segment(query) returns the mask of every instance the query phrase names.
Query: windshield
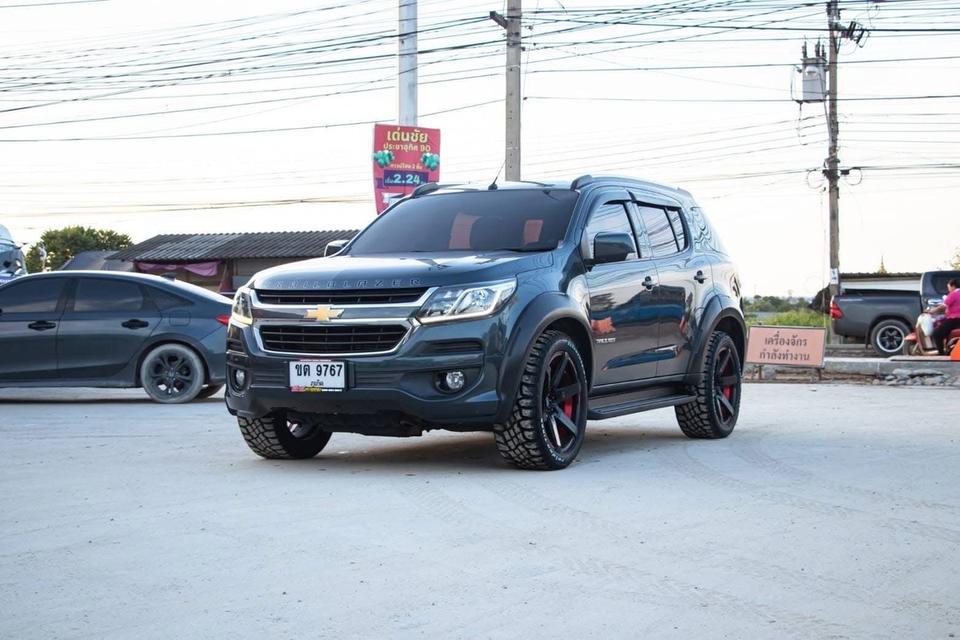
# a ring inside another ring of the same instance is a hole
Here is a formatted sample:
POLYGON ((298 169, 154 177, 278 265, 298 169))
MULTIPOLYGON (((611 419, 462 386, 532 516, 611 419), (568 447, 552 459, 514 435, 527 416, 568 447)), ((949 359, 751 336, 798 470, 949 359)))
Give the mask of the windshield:
POLYGON ((354 255, 393 253, 461 251, 477 252, 505 250, 516 251, 540 251, 554 249, 564 236, 579 193, 564 189, 511 189, 507 190, 461 192, 423 196, 402 202, 373 223, 351 244, 348 253, 354 255))

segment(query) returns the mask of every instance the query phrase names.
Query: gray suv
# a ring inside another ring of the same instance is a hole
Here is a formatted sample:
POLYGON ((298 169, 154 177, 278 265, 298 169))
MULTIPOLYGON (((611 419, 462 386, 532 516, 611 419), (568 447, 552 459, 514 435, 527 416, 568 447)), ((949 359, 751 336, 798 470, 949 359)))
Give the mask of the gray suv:
POLYGON ((731 433, 738 418, 745 337, 738 277, 714 230, 688 192, 628 178, 583 176, 570 183, 510 183, 486 187, 425 185, 378 217, 337 255, 278 267, 259 273, 236 294, 228 333, 226 402, 251 450, 266 458, 306 458, 320 453, 334 431, 390 436, 414 436, 431 429, 492 432, 505 460, 526 469, 560 469, 573 462, 584 440, 586 422, 674 405, 682 432, 693 438, 723 438, 731 433))

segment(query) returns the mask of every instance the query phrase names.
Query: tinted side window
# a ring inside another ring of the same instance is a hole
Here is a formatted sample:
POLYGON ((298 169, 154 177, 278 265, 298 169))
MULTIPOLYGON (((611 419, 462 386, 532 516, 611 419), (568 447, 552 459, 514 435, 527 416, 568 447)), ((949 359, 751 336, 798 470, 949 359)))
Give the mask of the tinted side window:
POLYGON ((4 314, 13 313, 46 313, 56 311, 66 280, 61 278, 45 278, 13 284, 0 290, 0 309, 4 314))
POLYGON ((666 212, 662 209, 645 206, 640 206, 639 211, 650 244, 653 258, 658 258, 674 254, 678 252, 676 239, 666 212))
POLYGON ((157 288, 149 287, 149 294, 152 299, 159 310, 163 311, 174 308, 188 306, 193 304, 190 300, 157 288))
POLYGON ((687 239, 680 211, 668 209, 667 214, 671 224, 675 237, 678 251, 683 251, 687 246, 687 239))
POLYGON ((611 202, 603 205, 596 209, 591 215, 584 232, 588 242, 589 257, 593 257, 594 240, 597 234, 603 232, 627 234, 633 240, 634 248, 632 253, 627 256, 628 260, 637 258, 637 251, 633 231, 628 218, 626 210, 623 204, 618 202, 611 202))
POLYGON ((78 312, 91 311, 140 311, 143 306, 143 295, 138 284, 131 282, 119 280, 97 279, 79 279, 77 286, 73 309, 78 312))

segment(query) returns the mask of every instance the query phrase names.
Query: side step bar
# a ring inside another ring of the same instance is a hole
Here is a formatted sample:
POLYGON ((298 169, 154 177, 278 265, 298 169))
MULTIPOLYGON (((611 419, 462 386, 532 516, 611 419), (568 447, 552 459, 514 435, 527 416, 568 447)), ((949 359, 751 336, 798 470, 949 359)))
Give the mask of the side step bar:
POLYGON ((655 398, 630 401, 617 404, 610 404, 597 406, 597 399, 592 399, 588 409, 587 417, 591 420, 599 420, 621 416, 644 411, 685 404, 696 400, 696 395, 676 394, 675 395, 663 396, 655 398))

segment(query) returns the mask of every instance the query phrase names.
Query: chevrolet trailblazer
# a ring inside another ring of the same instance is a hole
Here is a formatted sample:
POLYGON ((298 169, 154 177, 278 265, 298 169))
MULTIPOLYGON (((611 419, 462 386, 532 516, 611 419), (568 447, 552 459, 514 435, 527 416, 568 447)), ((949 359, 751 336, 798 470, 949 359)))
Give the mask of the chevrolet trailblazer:
POLYGON ((426 184, 379 216, 336 255, 272 268, 255 275, 235 298, 228 334, 226 402, 251 450, 266 458, 308 458, 322 451, 334 431, 386 436, 413 436, 432 429, 492 432, 499 451, 508 462, 525 469, 561 469, 572 463, 582 446, 587 422, 673 405, 681 431, 691 438, 722 439, 733 431, 739 412, 745 337, 738 276, 713 228, 688 192, 628 178, 583 176, 570 183, 518 182, 485 186, 426 184))

